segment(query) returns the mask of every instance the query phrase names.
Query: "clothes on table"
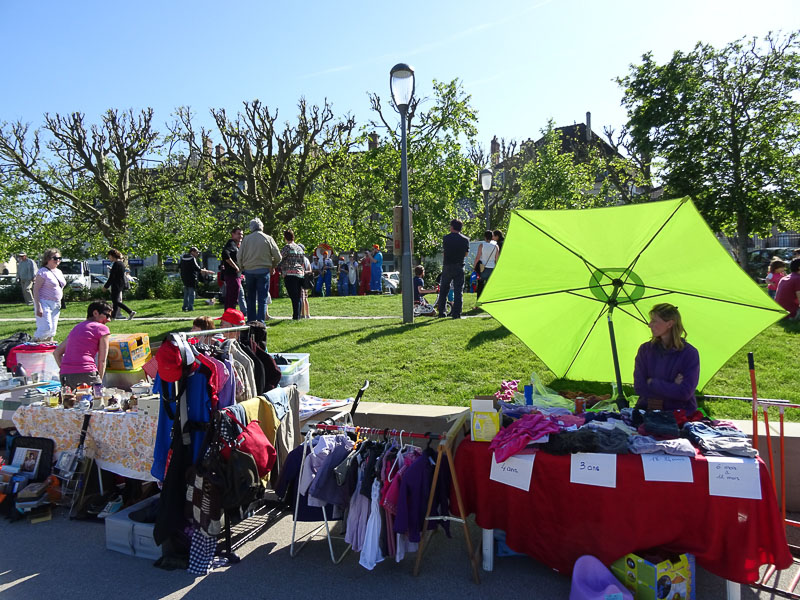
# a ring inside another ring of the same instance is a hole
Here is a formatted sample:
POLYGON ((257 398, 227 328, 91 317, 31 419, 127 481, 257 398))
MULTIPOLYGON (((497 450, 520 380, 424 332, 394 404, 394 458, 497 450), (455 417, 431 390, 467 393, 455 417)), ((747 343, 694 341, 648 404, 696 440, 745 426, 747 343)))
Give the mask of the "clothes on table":
POLYGON ((556 433, 560 431, 560 427, 540 414, 530 414, 524 416, 507 427, 500 430, 490 444, 490 449, 495 452, 495 457, 498 462, 503 462, 512 455, 516 454, 530 443, 549 433, 556 433))
POLYGON ((758 456, 758 452, 753 448, 747 435, 734 427, 724 426, 713 427, 701 422, 689 422, 684 425, 683 430, 689 439, 700 448, 704 455, 728 455, 748 457, 758 456))
POLYGON ((641 454, 662 453, 679 456, 687 456, 692 457, 696 456, 696 450, 689 440, 681 438, 668 440, 657 440, 650 436, 639 435, 630 437, 629 444, 629 449, 632 454, 641 454))

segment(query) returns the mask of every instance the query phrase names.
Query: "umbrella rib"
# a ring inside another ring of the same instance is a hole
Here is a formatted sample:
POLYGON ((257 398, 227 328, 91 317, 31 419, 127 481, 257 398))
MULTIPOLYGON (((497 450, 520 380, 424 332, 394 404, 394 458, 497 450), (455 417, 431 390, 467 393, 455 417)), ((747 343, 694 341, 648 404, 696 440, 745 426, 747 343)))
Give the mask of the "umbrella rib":
POLYGON ((595 327, 597 323, 607 311, 608 307, 604 302, 603 307, 587 333, 574 355, 569 365, 565 371, 563 377, 566 377, 577 359, 577 358, 588 339, 595 327))
MULTIPOLYGON (((584 287, 544 292, 535 294, 531 294, 523 296, 484 301, 480 302, 481 305, 525 299, 562 293, 571 293, 581 291, 589 290, 592 288, 588 287, 584 287)), ((595 298, 586 296, 582 296, 578 294, 573 294, 587 299, 599 301, 595 298)))
POLYGON ((636 255, 626 271, 625 282, 627 282, 627 280, 634 267, 643 253, 666 226, 675 215, 679 209, 685 205, 685 201, 681 201, 678 205, 653 235, 642 248, 637 255, 636 255))
POLYGON ((684 295, 718 302, 725 303, 763 310, 771 312, 785 312, 780 308, 771 308, 730 300, 723 299, 687 292, 666 289, 653 286, 646 286, 650 289, 658 290, 663 292, 684 295))
POLYGON ((621 311, 629 316, 635 320, 640 321, 644 324, 647 324, 648 322, 643 316, 636 305, 635 303, 634 306, 639 314, 641 318, 637 317, 634 313, 628 311, 623 308, 623 305, 617 305, 616 309, 621 311))
POLYGON ((562 242, 558 240, 550 234, 546 232, 540 227, 522 215, 519 211, 515 211, 518 216, 533 227, 539 231, 544 235, 584 262, 584 263, 590 270, 591 274, 593 268, 596 271, 600 269, 594 265, 578 253, 567 246, 562 242))

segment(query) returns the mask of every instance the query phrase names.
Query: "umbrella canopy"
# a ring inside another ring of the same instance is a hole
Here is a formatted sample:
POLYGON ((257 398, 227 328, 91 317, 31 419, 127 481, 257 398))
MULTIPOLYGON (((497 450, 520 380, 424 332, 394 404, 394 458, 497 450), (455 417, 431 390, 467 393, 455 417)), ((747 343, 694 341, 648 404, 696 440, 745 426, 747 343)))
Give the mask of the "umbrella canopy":
POLYGON ((652 336, 647 326, 650 308, 663 301, 678 306, 690 343, 698 349, 701 368, 698 389, 702 388, 735 352, 765 328, 787 314, 732 260, 688 198, 588 210, 513 211, 507 236, 496 267, 481 296, 479 305, 519 338, 558 376, 578 380, 613 381, 614 371, 607 317, 612 304, 615 336, 623 383, 633 383, 634 360, 638 347, 652 336))

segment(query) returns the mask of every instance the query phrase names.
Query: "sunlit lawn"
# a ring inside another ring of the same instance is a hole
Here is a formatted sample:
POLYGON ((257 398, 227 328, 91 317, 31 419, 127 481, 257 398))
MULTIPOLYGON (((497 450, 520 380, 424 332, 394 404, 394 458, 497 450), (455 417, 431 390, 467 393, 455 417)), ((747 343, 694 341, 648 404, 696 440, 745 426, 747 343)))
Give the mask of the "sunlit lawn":
MULTIPOLYGON (((322 397, 337 398, 352 396, 365 379, 372 381, 366 400, 416 404, 466 405, 474 395, 494 393, 503 379, 528 379, 533 371, 538 373, 545 383, 558 390, 570 389, 593 393, 609 393, 610 384, 557 380, 531 351, 494 319, 485 317, 459 320, 418 318, 413 326, 403 326, 401 301, 399 296, 311 298, 311 316, 366 317, 391 317, 386 319, 314 319, 296 322, 278 319, 269 322, 269 349, 273 352, 308 352, 311 360, 311 393, 322 397)), ((800 324, 783 322, 772 326, 740 350, 711 380, 704 391, 712 395, 750 396, 750 387, 746 351, 755 352, 760 397, 800 401, 795 365, 800 351, 800 324)), ((131 300, 128 304, 138 313, 135 321, 115 321, 110 324, 113 333, 147 332, 153 341, 160 341, 169 331, 188 330, 192 318, 199 315, 220 316, 222 307, 196 304, 197 310, 189 314, 181 312, 181 300, 171 300, 131 300), (186 321, 139 321, 138 317, 182 318, 186 321)), ((706 406, 711 416, 744 419, 749 418, 749 404, 737 400, 721 401, 708 401, 706 406)), ((21 305, 0 305, 0 319, 32 317, 32 308, 21 305)), ((20 330, 33 333, 36 326, 31 322, 0 322, 0 338, 20 330)), ((287 298, 274 299, 269 311, 274 317, 289 317, 292 311, 287 298)), ((64 317, 84 318, 86 303, 71 303, 63 313, 64 317)), ((474 308, 475 296, 469 293, 465 298, 465 315, 483 315, 481 311, 474 308)), ((75 321, 61 321, 58 338, 63 339, 75 321)), ((788 411, 791 419, 800 420, 799 411, 788 411)))

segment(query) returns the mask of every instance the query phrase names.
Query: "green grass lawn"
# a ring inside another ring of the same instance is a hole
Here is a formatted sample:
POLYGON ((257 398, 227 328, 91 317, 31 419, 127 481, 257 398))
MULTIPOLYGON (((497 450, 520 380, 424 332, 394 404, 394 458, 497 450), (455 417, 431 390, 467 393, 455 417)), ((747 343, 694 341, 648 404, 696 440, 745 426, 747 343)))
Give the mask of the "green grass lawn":
MULTIPOLYGON (((491 317, 458 320, 421 318, 412 326, 403 325, 401 301, 397 296, 366 297, 310 298, 312 316, 391 317, 387 319, 273 320, 269 322, 269 349, 273 352, 308 352, 311 360, 311 393, 322 397, 339 398, 353 396, 366 378, 372 383, 364 400, 414 404, 467 405, 471 397, 495 392, 503 379, 527 379, 535 371, 546 384, 558 390, 570 389, 593 393, 610 393, 609 383, 558 380, 527 347, 491 317)), ((750 386, 746 355, 749 350, 755 353, 760 397, 785 399, 800 403, 800 393, 794 368, 800 349, 800 323, 780 323, 772 326, 740 350, 711 380, 704 391, 712 395, 750 396, 750 386)), ((159 341, 170 331, 189 330, 192 318, 201 315, 219 316, 222 312, 221 306, 200 306, 191 314, 181 312, 181 300, 126 301, 137 312, 137 320, 111 322, 112 333, 147 332, 153 341, 159 341), (138 317, 165 318, 185 318, 185 321, 139 321, 138 317)), ((749 403, 734 400, 706 402, 706 409, 713 417, 745 419, 750 415, 749 403)), ((22 305, 0 305, 0 319, 32 317, 32 308, 22 305)), ((0 339, 18 331, 34 332, 34 322, 0 322, 0 339)), ((288 298, 274 299, 269 311, 272 316, 287 317, 292 314, 288 298)), ((61 316, 84 318, 87 303, 71 303, 61 316)), ((484 314, 475 306, 475 295, 467 294, 464 309, 466 315, 484 314)), ((63 339, 75 322, 62 320, 58 330, 58 339, 63 339)), ((800 421, 800 411, 789 410, 787 414, 791 420, 800 421)))

